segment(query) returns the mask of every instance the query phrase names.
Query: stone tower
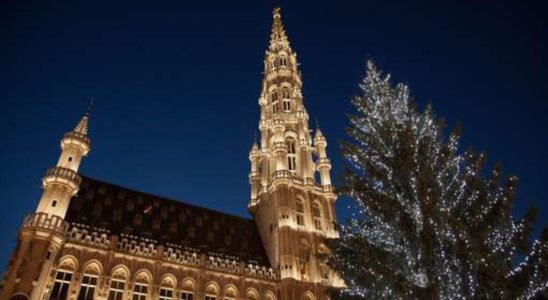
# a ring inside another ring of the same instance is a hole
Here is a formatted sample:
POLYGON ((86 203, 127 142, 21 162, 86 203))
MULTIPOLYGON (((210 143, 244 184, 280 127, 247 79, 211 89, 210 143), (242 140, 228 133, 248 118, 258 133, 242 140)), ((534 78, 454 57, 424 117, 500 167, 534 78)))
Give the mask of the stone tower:
POLYGON ((71 199, 78 191, 82 179, 77 172, 82 159, 90 151, 90 141, 87 135, 89 118, 89 109, 71 132, 65 134, 61 140, 61 153, 56 166, 48 169, 42 180, 43 192, 36 211, 25 218, 19 233, 17 246, 11 257, 4 277, 3 288, 0 294, 0 299, 7 299, 9 295, 29 295, 31 299, 41 299, 50 270, 56 259, 64 239, 63 235, 68 225, 64 220, 71 199))
POLYGON ((278 270, 283 284, 281 299, 301 299, 303 285, 315 291, 315 295, 323 295, 325 286, 341 285, 335 275, 315 257, 328 250, 322 242, 323 238, 337 238, 338 234, 335 227, 336 217, 334 209, 336 198, 330 178, 331 163, 326 154, 327 142, 318 127, 313 139, 309 127, 309 116, 304 106, 302 92, 302 81, 296 54, 291 47, 282 23, 280 9, 276 8, 273 13, 273 22, 269 45, 264 60, 264 75, 259 99, 260 111, 260 147, 255 141, 250 152, 251 170, 249 177, 251 188, 251 198, 248 207, 256 222, 266 251, 272 266, 278 270))

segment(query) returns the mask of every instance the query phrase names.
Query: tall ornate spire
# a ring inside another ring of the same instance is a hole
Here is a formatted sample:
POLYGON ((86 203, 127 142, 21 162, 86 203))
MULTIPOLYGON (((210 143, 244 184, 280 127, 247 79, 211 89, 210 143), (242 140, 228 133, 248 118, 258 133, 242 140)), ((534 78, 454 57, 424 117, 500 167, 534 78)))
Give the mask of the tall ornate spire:
MULTIPOLYGON (((309 253, 315 253, 321 248, 317 241, 322 237, 333 238, 339 236, 333 225, 336 221, 334 206, 336 195, 331 184, 329 171, 331 167, 326 151, 327 142, 317 129, 318 136, 313 140, 309 128, 309 117, 303 102, 302 81, 298 65, 296 54, 290 46, 281 18, 280 8, 273 10, 273 22, 270 43, 265 55, 263 78, 259 100, 260 110, 260 146, 254 143, 249 154, 251 165, 249 176, 251 196, 248 208, 256 220, 268 256, 272 265, 278 268, 282 280, 289 279, 314 283, 320 283, 328 278, 334 280, 333 276, 329 276, 314 257, 310 257, 309 253), (299 245, 294 241, 300 241, 304 244, 299 245)), ((291 291, 285 291, 280 299, 301 299, 302 291, 296 289, 291 291)))
POLYGON ((281 9, 277 6, 273 11, 273 20, 269 50, 274 51, 277 45, 281 45, 289 49, 289 43, 281 18, 281 9))

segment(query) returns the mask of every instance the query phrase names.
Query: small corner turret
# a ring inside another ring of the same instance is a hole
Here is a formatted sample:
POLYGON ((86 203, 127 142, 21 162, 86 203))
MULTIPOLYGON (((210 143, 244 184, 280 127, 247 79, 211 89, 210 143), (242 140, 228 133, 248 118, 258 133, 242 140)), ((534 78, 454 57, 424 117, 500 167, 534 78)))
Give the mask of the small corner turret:
POLYGON ((90 152, 91 142, 88 136, 88 132, 91 104, 90 106, 72 131, 67 132, 60 141, 61 153, 57 165, 47 170, 46 174, 42 180, 42 184, 44 191, 35 213, 45 213, 49 216, 56 216, 64 219, 71 197, 77 193, 82 179, 77 173, 83 157, 90 152))

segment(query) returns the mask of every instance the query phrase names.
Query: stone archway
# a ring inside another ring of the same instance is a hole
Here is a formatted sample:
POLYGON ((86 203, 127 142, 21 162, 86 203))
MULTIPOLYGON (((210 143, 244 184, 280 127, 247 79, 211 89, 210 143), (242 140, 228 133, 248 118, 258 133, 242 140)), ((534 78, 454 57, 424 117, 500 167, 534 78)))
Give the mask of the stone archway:
POLYGON ((15 294, 10 297, 9 300, 29 300, 29 298, 26 294, 18 293, 19 294, 15 294))

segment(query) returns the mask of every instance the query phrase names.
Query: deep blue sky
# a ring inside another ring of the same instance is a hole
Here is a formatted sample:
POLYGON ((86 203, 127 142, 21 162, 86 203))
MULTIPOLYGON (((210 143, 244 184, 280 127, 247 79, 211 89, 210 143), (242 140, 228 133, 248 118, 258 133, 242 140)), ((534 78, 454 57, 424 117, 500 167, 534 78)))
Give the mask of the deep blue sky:
MULTIPOLYGON (((74 126, 92 96, 96 98, 91 124, 92 151, 82 164, 82 173, 98 179, 244 216, 249 193, 247 178, 249 167, 247 155, 258 120, 258 103, 263 57, 270 31, 272 1, 192 1, 145 1, 48 1, 3 1, 0 5, 0 129, 0 269, 3 270, 23 216, 34 211, 41 192, 40 180, 46 169, 54 165, 58 157, 60 136, 74 126)), ((525 1, 422 2, 364 1, 288 1, 282 4, 283 20, 302 67, 305 103, 312 118, 318 118, 327 138, 336 173, 340 168, 337 143, 344 138, 345 113, 349 111, 348 96, 358 92, 357 84, 363 75, 365 57, 371 57, 397 80, 407 82, 420 105, 432 102, 439 115, 447 118, 451 125, 460 120, 464 129, 463 145, 486 151, 492 161, 502 161, 506 171, 519 175, 517 212, 522 212, 529 201, 541 207, 540 224, 546 224, 548 219, 546 171, 548 167, 546 155, 548 52, 546 10, 538 4, 525 1)), ((348 214, 342 201, 337 205, 342 219, 348 214)))

